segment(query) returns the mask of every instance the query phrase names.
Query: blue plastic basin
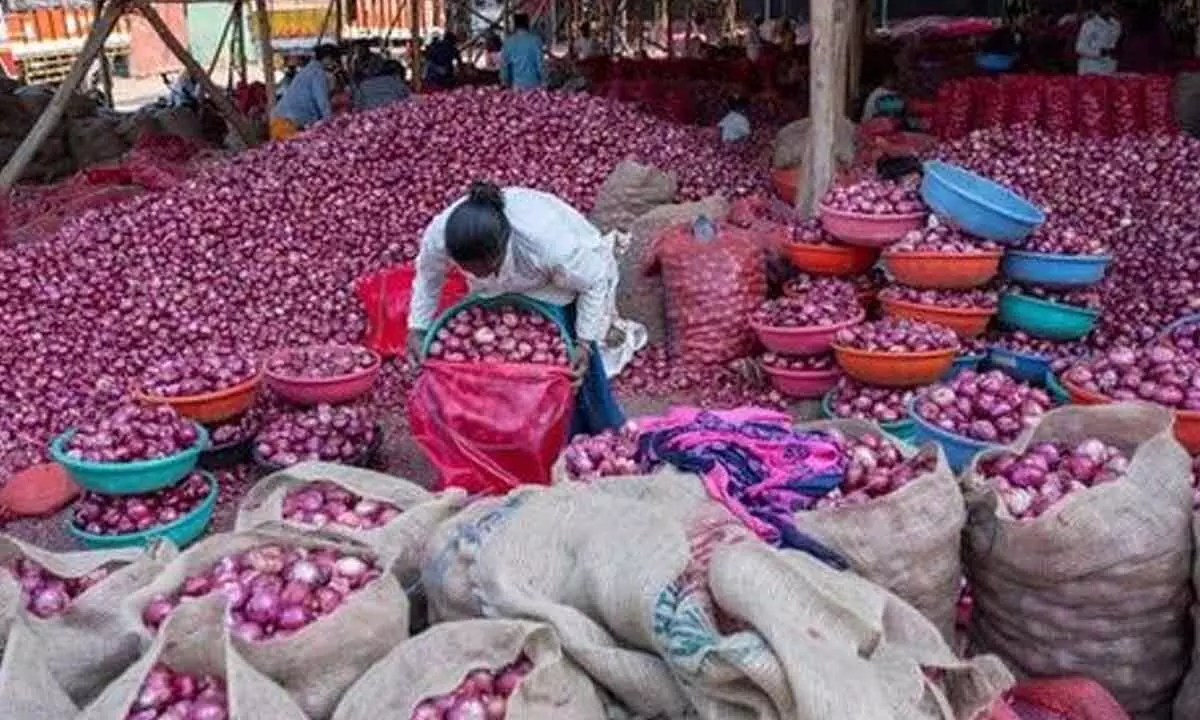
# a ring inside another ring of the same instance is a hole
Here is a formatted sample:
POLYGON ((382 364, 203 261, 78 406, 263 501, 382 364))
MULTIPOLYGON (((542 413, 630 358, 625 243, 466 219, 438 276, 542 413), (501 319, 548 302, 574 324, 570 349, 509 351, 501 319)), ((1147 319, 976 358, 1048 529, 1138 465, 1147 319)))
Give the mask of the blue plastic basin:
POLYGON ((1004 72, 1010 70, 1015 63, 1016 56, 997 53, 978 53, 975 57, 975 64, 980 69, 989 72, 1004 72))
POLYGON ((1015 351, 998 345, 989 346, 988 361, 990 367, 994 367, 1019 380, 1031 383, 1041 383, 1050 368, 1051 362, 1050 358, 1040 355, 1015 351))
POLYGON ((916 397, 908 403, 909 416, 913 424, 914 435, 913 444, 922 445, 927 442, 934 442, 941 446, 946 456, 948 464, 955 473, 961 472, 968 466, 975 455, 984 450, 1002 447, 1001 445, 979 441, 949 432, 922 419, 915 411, 914 406, 916 397))
POLYGON ((1045 215, 1041 210, 1006 187, 954 165, 938 161, 929 161, 924 164, 924 175, 920 189, 923 200, 935 213, 967 233, 1007 245, 1017 245, 1045 220, 1045 215))
POLYGON ((950 370, 943 376, 943 380, 952 378, 960 372, 964 370, 977 370, 982 361, 988 356, 985 352, 978 354, 966 354, 957 356, 954 360, 950 370))
POLYGON ((218 480, 209 473, 201 471, 210 485, 210 492, 202 502, 190 512, 171 523, 151 528, 144 531, 120 535, 100 535, 89 533, 80 529, 69 516, 66 523, 68 532, 90 549, 108 549, 148 545, 155 540, 165 537, 173 542, 177 547, 182 548, 195 541, 205 530, 210 523, 219 491, 218 480))
POLYGON ((1008 250, 1002 260, 1001 273, 1012 280, 1033 285, 1057 288, 1073 288, 1090 286, 1102 280, 1107 266, 1111 260, 1111 255, 1072 255, 1041 253, 1017 250, 1008 250))
POLYGON ((1085 336, 1094 328, 1100 314, 1098 310, 1064 304, 1016 293, 1002 293, 999 300, 998 319, 1002 325, 1022 330, 1035 337, 1060 341, 1076 340, 1085 336))
MULTIPOLYGON (((893 422, 876 422, 884 432, 906 443, 911 443, 914 433, 914 423, 909 419, 903 419, 893 422)), ((835 390, 830 390, 822 397, 821 408, 823 417, 834 420, 843 419, 835 416, 832 411, 831 402, 835 390)))
POLYGON ((52 440, 49 450, 52 459, 66 468, 73 481, 82 488, 106 495, 124 495, 158 491, 175 484, 193 470, 203 449, 209 445, 209 434, 199 423, 194 423, 197 433, 197 441, 192 447, 173 455, 158 459, 118 463, 92 462, 73 458, 65 452, 66 444, 76 431, 73 427, 52 440))

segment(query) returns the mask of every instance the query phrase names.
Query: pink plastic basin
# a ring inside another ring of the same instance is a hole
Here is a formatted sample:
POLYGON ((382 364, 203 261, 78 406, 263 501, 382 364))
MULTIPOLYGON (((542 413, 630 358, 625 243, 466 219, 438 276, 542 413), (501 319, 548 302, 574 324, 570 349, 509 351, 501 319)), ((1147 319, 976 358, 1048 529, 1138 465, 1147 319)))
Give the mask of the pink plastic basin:
POLYGON ((772 386, 780 392, 790 397, 808 399, 819 398, 836 385, 840 372, 837 368, 826 370, 790 370, 778 368, 773 368, 763 365, 763 372, 767 375, 772 386))
POLYGON ((790 327, 769 326, 751 323, 763 346, 772 352, 791 355, 812 355, 827 352, 831 348, 834 337, 838 331, 862 323, 866 314, 861 312, 854 318, 842 323, 826 326, 790 327))
POLYGON ((825 231, 846 243, 866 247, 883 247, 898 241, 908 232, 919 229, 924 226, 927 213, 921 212, 898 215, 874 215, 841 211, 833 209, 825 205, 820 205, 820 221, 825 231))
POLYGON ((375 359, 371 366, 346 375, 323 378, 305 378, 283 375, 266 370, 266 383, 276 393, 289 402, 300 405, 334 404, 343 403, 359 398, 370 390, 379 374, 381 359, 378 353, 371 351, 375 359))

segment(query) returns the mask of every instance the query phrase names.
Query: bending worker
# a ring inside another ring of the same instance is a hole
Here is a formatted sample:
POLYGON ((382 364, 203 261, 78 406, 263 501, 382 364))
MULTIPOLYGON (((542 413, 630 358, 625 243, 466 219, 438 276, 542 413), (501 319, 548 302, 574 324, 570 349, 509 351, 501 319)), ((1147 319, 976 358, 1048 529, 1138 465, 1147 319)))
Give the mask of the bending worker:
POLYGON ((540 38, 530 30, 530 19, 527 14, 519 13, 513 16, 514 32, 504 41, 501 52, 500 78, 503 85, 519 90, 539 88, 544 82, 543 57, 543 46, 540 38))
POLYGON ((317 47, 313 58, 296 75, 273 110, 270 122, 270 136, 272 140, 286 139, 317 122, 331 117, 333 113, 330 100, 331 90, 330 76, 339 69, 341 52, 338 47, 330 44, 324 44, 317 47))
POLYGON ((447 269, 452 262, 467 274, 472 292, 486 295, 521 294, 561 311, 560 318, 573 331, 576 341, 572 371, 579 386, 571 433, 595 433, 622 425, 625 417, 613 397, 597 345, 607 334, 610 317, 608 310, 617 281, 616 263, 599 230, 571 206, 553 195, 526 188, 499 188, 489 183, 475 182, 468 195, 437 215, 424 232, 417 260, 409 317, 408 353, 412 362, 419 361, 424 335, 433 322, 447 269))

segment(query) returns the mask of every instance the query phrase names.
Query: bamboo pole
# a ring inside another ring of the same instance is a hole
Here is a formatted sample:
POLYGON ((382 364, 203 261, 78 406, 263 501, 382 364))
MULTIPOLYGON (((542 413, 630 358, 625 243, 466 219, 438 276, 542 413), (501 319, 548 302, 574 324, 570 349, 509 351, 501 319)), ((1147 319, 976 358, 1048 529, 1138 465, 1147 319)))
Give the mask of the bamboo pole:
POLYGON ((244 85, 248 83, 247 58, 245 39, 246 6, 243 0, 236 0, 237 18, 235 29, 236 33, 235 38, 235 46, 237 50, 237 62, 239 74, 239 81, 244 85))
MULTIPOLYGON (((231 10, 230 14, 225 24, 216 47, 216 51, 209 65, 207 72, 210 75, 214 72, 222 53, 225 44, 238 13, 239 8, 236 3, 231 10)), ((231 66, 232 68, 233 53, 231 48, 231 66)))
POLYGON ((837 23, 839 0, 814 0, 811 5, 810 78, 810 119, 809 182, 798 182, 796 204, 804 215, 810 214, 816 199, 822 196, 832 181, 834 170, 834 152, 838 114, 837 89, 837 77, 842 71, 837 65, 838 52, 837 23))
POLYGON ((270 24, 266 6, 266 0, 255 0, 255 11, 259 36, 261 61, 263 69, 264 81, 267 99, 267 114, 269 118, 275 103, 275 74, 273 48, 271 42, 270 24))
POLYGON ((97 16, 90 32, 66 77, 56 90, 54 95, 39 118, 0 172, 0 189, 7 190, 19 180, 30 162, 60 120, 73 95, 80 86, 98 53, 102 52, 104 44, 123 11, 123 3, 114 0, 97 16))
MULTIPOLYGON (((99 53, 99 69, 104 96, 106 105, 110 108, 114 107, 113 92, 113 85, 111 69, 109 59, 105 51, 102 43, 99 53)), ((95 5, 95 13, 97 17, 101 15, 106 0, 96 0, 95 5)))

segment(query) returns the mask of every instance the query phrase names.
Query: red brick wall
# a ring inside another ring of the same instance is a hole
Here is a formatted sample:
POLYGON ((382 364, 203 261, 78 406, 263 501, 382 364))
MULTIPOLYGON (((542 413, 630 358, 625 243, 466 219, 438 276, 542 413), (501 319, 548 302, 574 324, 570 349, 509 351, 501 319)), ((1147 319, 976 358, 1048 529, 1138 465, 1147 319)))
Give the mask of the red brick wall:
MULTIPOLYGON (((147 21, 138 14, 133 12, 130 17, 130 51, 129 62, 131 74, 135 77, 144 77, 160 73, 181 69, 182 65, 159 38, 147 21)), ((187 48, 186 5, 180 3, 160 4, 155 2, 154 7, 173 34, 183 46, 187 48)))

